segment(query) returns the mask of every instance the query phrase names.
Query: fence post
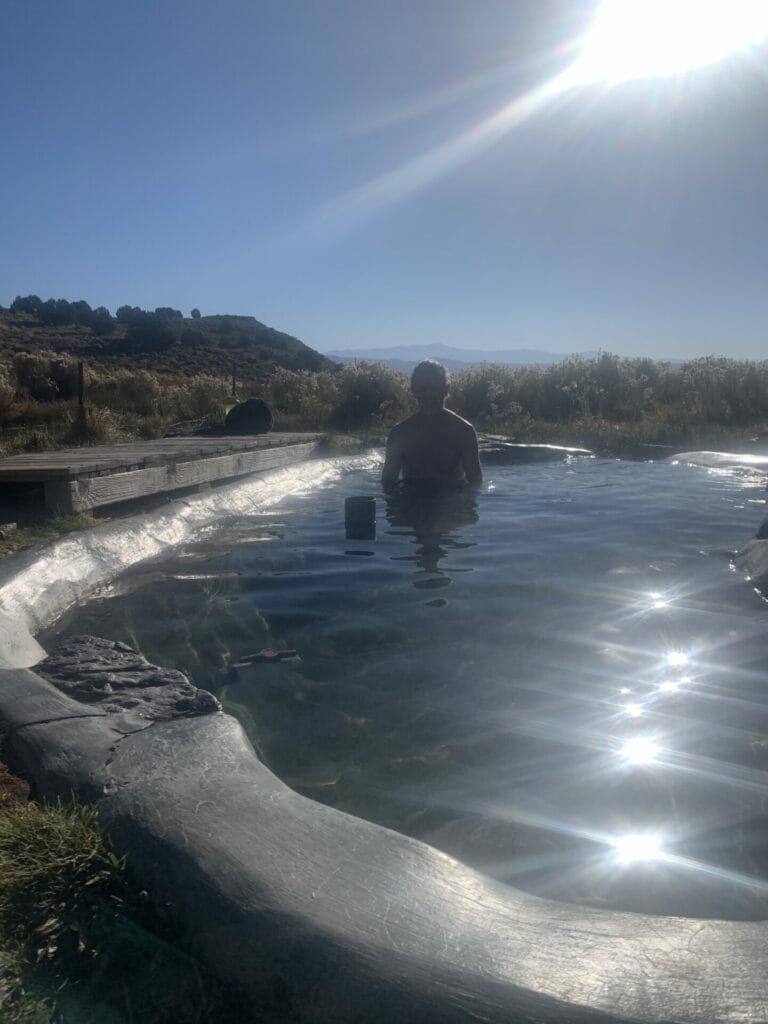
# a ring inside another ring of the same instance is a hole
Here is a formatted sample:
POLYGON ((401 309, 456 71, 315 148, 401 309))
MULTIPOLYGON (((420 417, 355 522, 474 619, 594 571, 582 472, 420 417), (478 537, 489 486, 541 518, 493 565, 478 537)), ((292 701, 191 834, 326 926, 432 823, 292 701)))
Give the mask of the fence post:
POLYGON ((78 360, 78 399, 77 422, 77 435, 80 445, 85 439, 90 448, 93 444, 93 440, 88 429, 87 418, 84 400, 84 364, 82 360, 78 360))

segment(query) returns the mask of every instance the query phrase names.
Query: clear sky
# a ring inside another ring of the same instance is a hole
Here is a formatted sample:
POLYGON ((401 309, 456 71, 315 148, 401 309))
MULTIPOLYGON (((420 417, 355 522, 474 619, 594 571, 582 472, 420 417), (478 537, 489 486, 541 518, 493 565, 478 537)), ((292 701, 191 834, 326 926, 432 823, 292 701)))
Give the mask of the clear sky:
POLYGON ((595 0, 98 0, 25 0, 4 5, 0 38, 0 304, 28 292, 116 308, 123 303, 253 315, 321 350, 430 342, 488 349, 528 347, 568 353, 601 347, 620 354, 685 357, 715 352, 737 357, 768 358, 768 48, 758 46, 684 75, 575 87, 560 95, 544 96, 541 89, 573 62, 598 6, 595 0))

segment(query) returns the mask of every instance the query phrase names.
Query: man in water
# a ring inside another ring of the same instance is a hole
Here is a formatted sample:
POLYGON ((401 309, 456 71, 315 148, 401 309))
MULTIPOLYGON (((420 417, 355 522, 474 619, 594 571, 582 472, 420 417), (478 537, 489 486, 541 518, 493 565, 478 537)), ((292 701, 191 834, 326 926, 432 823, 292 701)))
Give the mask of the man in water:
POLYGON ((480 466, 476 433, 471 424, 446 408, 444 404, 448 393, 446 368, 434 360, 425 360, 416 366, 411 377, 411 390, 418 403, 417 412, 391 429, 387 442, 385 463, 382 474, 382 485, 387 494, 395 492, 401 479, 405 484, 434 486, 468 483, 476 488, 482 484, 482 471, 480 466))

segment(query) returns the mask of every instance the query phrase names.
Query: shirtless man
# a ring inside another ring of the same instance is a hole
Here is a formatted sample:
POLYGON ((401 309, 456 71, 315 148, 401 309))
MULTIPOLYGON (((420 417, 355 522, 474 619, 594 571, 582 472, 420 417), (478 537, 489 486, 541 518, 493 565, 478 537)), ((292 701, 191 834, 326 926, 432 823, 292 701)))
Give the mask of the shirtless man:
POLYGON ((385 463, 382 474, 382 484, 386 493, 394 493, 400 480, 407 484, 453 484, 465 482, 476 487, 482 484, 482 471, 480 466, 476 433, 471 424, 443 406, 448 393, 447 376, 444 366, 433 360, 426 360, 417 365, 411 376, 411 390, 418 403, 418 412, 391 429, 387 442, 385 463))

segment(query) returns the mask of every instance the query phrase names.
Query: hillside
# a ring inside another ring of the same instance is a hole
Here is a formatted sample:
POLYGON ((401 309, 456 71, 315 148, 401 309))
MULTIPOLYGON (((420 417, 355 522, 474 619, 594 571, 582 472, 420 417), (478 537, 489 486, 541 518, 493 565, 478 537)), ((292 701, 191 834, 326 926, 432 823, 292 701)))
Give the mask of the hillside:
POLYGON ((86 326, 81 323, 49 323, 39 314, 0 308, 0 358, 10 358, 17 352, 51 351, 65 353, 81 358, 93 369, 140 369, 158 373, 193 375, 229 375, 236 363, 238 377, 255 380, 267 378, 275 368, 313 371, 333 368, 335 363, 292 336, 271 328, 249 316, 218 315, 184 318, 175 311, 173 317, 133 310, 132 319, 108 318, 102 325, 86 326))

